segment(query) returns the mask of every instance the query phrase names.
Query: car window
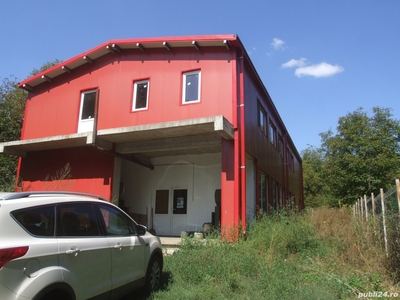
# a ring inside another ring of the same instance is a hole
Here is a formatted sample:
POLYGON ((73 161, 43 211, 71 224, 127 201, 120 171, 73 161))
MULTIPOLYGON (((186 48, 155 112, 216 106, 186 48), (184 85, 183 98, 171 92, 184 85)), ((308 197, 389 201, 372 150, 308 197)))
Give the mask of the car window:
POLYGON ((27 208, 15 211, 11 213, 15 220, 26 230, 31 234, 37 236, 54 236, 54 206, 41 206, 39 207, 35 207, 27 208))
POLYGON ((117 235, 121 236, 122 235, 131 235, 136 233, 135 226, 134 222, 129 218, 121 211, 119 209, 109 205, 99 205, 101 216, 103 219, 106 230, 107 235, 113 235, 113 236, 117 235))
POLYGON ((57 218, 58 222, 57 231, 57 236, 65 237, 76 236, 99 236, 100 234, 99 227, 93 207, 91 203, 68 203, 70 204, 57 205, 57 218))

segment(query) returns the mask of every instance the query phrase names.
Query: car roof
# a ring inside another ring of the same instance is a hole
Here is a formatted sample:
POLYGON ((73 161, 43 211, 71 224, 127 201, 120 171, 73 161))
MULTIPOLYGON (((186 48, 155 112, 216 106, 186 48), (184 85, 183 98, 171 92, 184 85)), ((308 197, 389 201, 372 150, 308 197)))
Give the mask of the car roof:
POLYGON ((106 199, 101 197, 97 195, 84 193, 77 192, 57 191, 31 191, 29 192, 0 192, 0 200, 11 200, 25 198, 37 197, 44 196, 50 197, 51 196, 74 196, 87 197, 95 199, 107 201, 106 199))

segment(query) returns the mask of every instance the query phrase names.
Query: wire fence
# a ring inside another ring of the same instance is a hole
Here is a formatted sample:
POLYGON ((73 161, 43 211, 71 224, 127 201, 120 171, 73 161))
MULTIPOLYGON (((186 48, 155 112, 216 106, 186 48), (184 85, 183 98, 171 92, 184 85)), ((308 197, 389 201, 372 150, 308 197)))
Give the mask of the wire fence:
POLYGON ((371 197, 366 196, 359 198, 353 208, 354 214, 355 217, 367 222, 372 219, 381 221, 385 246, 386 256, 389 256, 391 248, 390 245, 396 245, 400 244, 400 191, 400 184, 399 179, 396 179, 396 186, 385 192, 380 188, 380 194, 375 196, 372 192, 371 197))

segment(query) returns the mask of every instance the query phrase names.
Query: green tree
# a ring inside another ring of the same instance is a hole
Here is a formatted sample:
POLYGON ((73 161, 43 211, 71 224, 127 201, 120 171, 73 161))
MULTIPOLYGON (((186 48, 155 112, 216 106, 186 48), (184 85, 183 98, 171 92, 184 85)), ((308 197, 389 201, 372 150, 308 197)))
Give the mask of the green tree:
MULTIPOLYGON (((0 142, 3 142, 19 140, 21 136, 21 132, 27 96, 27 92, 18 88, 18 80, 14 77, 12 77, 3 79, 0 88, 0 142)), ((0 155, 0 191, 12 191, 15 185, 17 165, 18 161, 17 157, 5 155, 0 155)), ((61 62, 61 61, 57 59, 51 62, 47 62, 38 69, 34 69, 29 76, 33 76, 61 62)))
POLYGON ((325 163, 323 154, 321 149, 310 146, 301 153, 302 157, 303 165, 302 163, 303 171, 304 193, 306 207, 317 207, 329 205, 331 200, 329 189, 326 183, 324 175, 324 171, 325 163))
POLYGON ((353 204, 357 198, 365 194, 369 195, 371 192, 378 193, 380 188, 387 188, 393 185, 393 181, 399 173, 400 165, 399 161, 400 149, 400 124, 399 120, 394 119, 390 109, 385 108, 373 107, 373 116, 370 116, 361 108, 339 119, 336 134, 331 131, 321 133, 322 143, 321 149, 324 156, 324 175, 328 184, 330 193, 338 200, 338 204, 353 204))
MULTIPOLYGON (((21 129, 23 120, 25 104, 27 93, 23 90, 18 88, 16 78, 4 78, 0 87, 0 142, 5 142, 20 139, 21 129)), ((15 179, 18 158, 12 156, 0 155, 0 191, 9 191, 13 190, 15 179)))
POLYGON ((38 69, 34 68, 30 74, 30 77, 35 75, 58 64, 62 62, 61 60, 55 59, 54 61, 48 62, 47 62, 44 64, 38 69))

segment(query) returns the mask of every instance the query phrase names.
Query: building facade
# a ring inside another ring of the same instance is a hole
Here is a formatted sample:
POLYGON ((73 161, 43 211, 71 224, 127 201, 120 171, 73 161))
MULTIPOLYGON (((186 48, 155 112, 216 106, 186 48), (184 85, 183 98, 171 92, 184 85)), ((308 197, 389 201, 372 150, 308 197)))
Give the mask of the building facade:
POLYGON ((19 156, 17 190, 66 190, 98 194, 120 205, 137 220, 160 235, 180 235, 182 231, 202 230, 203 224, 210 223, 227 228, 241 225, 244 229, 249 221, 254 220, 260 211, 268 212, 286 205, 297 206, 300 210, 304 207, 301 159, 269 95, 238 36, 234 35, 214 35, 208 36, 173 37, 117 40, 107 42, 21 82, 19 87, 28 91, 21 140, 0 144, 0 153, 19 156))

